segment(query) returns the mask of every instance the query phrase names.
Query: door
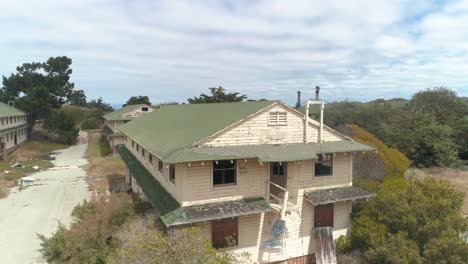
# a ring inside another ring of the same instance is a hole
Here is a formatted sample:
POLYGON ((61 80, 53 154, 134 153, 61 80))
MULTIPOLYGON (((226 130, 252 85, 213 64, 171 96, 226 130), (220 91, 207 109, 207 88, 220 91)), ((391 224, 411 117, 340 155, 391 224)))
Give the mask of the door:
MULTIPOLYGON (((284 188, 285 190, 287 187, 287 163, 285 162, 273 162, 272 164, 271 162, 270 173, 270 182, 271 182, 284 188)), ((281 189, 273 185, 270 185, 270 192, 277 197, 282 199, 283 197, 284 190, 281 189)))
POLYGON ((333 227, 334 217, 334 205, 335 204, 331 203, 330 204, 320 205, 314 207, 314 227, 333 227))

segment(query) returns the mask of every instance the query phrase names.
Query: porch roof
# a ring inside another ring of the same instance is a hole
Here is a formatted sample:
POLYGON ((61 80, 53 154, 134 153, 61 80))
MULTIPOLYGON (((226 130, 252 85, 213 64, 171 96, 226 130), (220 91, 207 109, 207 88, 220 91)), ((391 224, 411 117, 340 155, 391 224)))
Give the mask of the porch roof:
POLYGON ((177 152, 166 161, 169 163, 176 163, 202 161, 215 160, 242 159, 243 158, 257 158, 263 162, 299 161, 305 160, 318 159, 317 154, 325 153, 339 153, 357 151, 369 151, 375 149, 367 145, 352 141, 347 140, 345 141, 338 141, 318 143, 313 143, 273 144, 250 145, 215 147, 201 147, 185 149, 177 152))
POLYGON ((343 187, 333 188, 327 189, 323 189, 310 191, 306 191, 304 194, 307 200, 315 205, 319 205, 337 202, 344 201, 360 199, 365 199, 374 197, 375 195, 374 193, 364 190, 358 187, 352 186, 347 186, 343 187))
POLYGON ((220 219, 255 214, 272 211, 273 210, 263 198, 252 198, 240 200, 210 203, 181 207, 161 217, 161 219, 166 226, 173 226, 220 219))
POLYGON ((11 132, 21 129, 29 127, 28 126, 28 124, 25 124, 17 126, 7 128, 2 130, 0 130, 0 135, 1 135, 11 132))

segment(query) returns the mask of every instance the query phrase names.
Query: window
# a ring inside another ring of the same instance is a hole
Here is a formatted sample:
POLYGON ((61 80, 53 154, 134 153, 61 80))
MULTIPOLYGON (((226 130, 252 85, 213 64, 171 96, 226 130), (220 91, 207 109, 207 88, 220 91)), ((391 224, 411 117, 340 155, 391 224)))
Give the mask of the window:
POLYGON ((152 165, 153 159, 153 155, 149 154, 149 161, 152 165))
POLYGON ((158 159, 158 169, 161 173, 163 169, 163 163, 161 159, 158 159))
POLYGON ((222 160, 218 161, 214 161, 213 164, 213 185, 215 186, 230 185, 236 185, 237 181, 236 161, 234 160, 222 160))
POLYGON ((284 163, 276 162, 275 161, 272 165, 272 174, 278 176, 283 176, 285 175, 285 171, 286 169, 284 165, 285 165, 284 163))
POLYGON ((1 124, 4 125, 4 118, 1 118, 1 124))
POLYGON ((287 113, 285 112, 269 112, 268 115, 268 124, 271 125, 287 125, 287 113))
POLYGON ((13 117, 10 117, 10 123, 13 123, 13 117))
POLYGON ((319 154, 319 158, 315 163, 315 176, 332 176, 333 174, 333 156, 329 154, 319 154))
POLYGON ((8 121, 9 119, 7 118, 9 117, 5 118, 6 122, 6 124, 10 123, 8 121))
POLYGON ((169 175, 170 173, 169 177, 172 182, 175 183, 175 167, 174 165, 170 165, 169 170, 169 175))
POLYGON ((136 150, 139 151, 139 145, 137 143, 136 148, 136 150))
POLYGON ((212 246, 215 248, 223 248, 231 246, 235 246, 238 245, 238 218, 227 218, 224 219, 212 221, 212 246))
POLYGON ((334 205, 335 204, 331 203, 330 204, 320 205, 314 207, 314 227, 329 227, 327 226, 333 227, 334 217, 334 205))
POLYGON ((145 151, 142 147, 142 156, 145 157, 145 151))

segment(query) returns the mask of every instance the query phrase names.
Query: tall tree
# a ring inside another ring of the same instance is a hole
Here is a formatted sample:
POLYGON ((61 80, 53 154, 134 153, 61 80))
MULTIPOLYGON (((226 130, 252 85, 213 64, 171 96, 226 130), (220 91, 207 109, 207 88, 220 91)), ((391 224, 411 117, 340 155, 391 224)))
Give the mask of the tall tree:
POLYGON ((3 76, 3 85, 0 91, 0 100, 5 101, 16 101, 18 107, 31 115, 32 119, 46 118, 50 112, 50 109, 58 109, 61 105, 70 100, 74 93, 74 84, 69 80, 72 73, 71 65, 73 61, 69 58, 64 56, 62 57, 50 57, 47 62, 41 63, 36 62, 30 63, 26 63, 16 68, 16 73, 12 74, 8 77, 3 76), (37 111, 37 107, 40 107, 40 111, 37 111))
POLYGON ((111 111, 113 111, 113 107, 108 103, 104 102, 104 101, 100 96, 98 99, 94 99, 88 102, 88 107, 92 108, 96 108, 101 109, 101 110, 106 112, 111 111))
POLYGON ((69 99, 69 103, 73 105, 82 106, 86 106, 87 104, 86 96, 83 90, 76 90, 72 92, 69 99))
POLYGON ((445 124, 458 120, 468 114, 468 110, 461 98, 457 97, 456 92, 445 87, 436 87, 431 89, 427 89, 414 94, 409 104, 411 111, 416 112, 420 112, 432 114, 435 116, 437 122, 445 124))
POLYGON ((124 106, 129 105, 142 104, 151 105, 151 103, 148 96, 133 96, 129 98, 125 104, 122 105, 124 106))
POLYGON ((224 87, 218 86, 220 87, 213 87, 209 88, 211 95, 204 94, 204 93, 199 96, 201 97, 195 97, 187 99, 187 100, 190 104, 207 103, 233 102, 239 102, 243 101, 248 98, 247 97, 244 93, 244 95, 239 95, 241 94, 236 92, 232 93, 226 93, 226 89, 222 88, 224 87))

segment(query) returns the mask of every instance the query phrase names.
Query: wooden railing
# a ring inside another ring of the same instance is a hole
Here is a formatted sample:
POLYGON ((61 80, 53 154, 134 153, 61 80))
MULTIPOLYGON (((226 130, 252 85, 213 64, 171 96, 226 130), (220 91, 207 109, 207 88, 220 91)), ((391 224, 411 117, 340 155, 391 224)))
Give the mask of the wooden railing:
POLYGON ((275 183, 271 182, 269 184, 279 189, 283 192, 282 198, 279 197, 275 195, 271 192, 271 186, 270 189, 270 198, 272 198, 278 202, 281 206, 281 219, 284 219, 286 213, 288 198, 289 194, 286 188, 283 187, 275 183))

